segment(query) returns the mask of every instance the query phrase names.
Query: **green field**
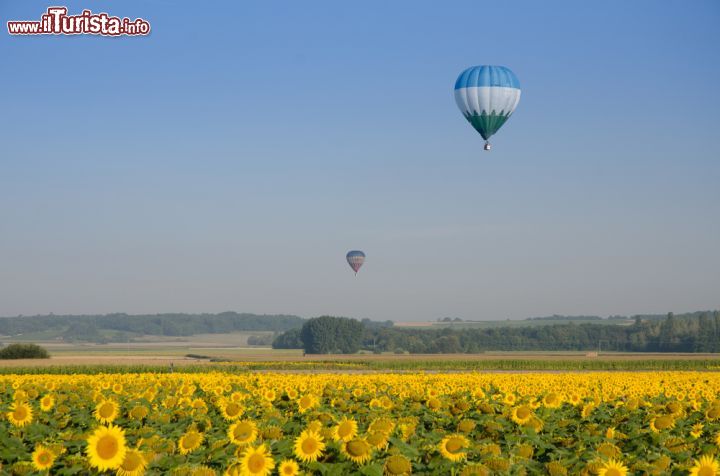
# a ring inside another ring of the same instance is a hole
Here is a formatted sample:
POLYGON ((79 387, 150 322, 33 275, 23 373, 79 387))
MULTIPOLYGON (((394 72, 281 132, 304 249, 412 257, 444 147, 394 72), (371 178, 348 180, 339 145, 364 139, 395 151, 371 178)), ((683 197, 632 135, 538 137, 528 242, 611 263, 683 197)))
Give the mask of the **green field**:
POLYGON ((431 321, 399 322, 395 323, 395 327, 411 329, 437 329, 441 328, 462 329, 480 329, 510 327, 534 327, 563 324, 574 324, 615 325, 628 326, 633 324, 635 320, 629 319, 573 319, 571 320, 559 318, 557 319, 531 319, 513 320, 509 319, 503 320, 463 321, 454 322, 436 321, 431 321))

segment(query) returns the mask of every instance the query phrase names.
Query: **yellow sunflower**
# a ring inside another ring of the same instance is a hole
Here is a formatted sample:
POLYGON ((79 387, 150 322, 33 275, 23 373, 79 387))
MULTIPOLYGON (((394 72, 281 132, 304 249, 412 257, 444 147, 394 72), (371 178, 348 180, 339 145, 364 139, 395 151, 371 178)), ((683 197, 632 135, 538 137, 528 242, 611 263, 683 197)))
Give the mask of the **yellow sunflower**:
POLYGON ((127 451, 124 430, 116 426, 99 426, 87 440, 87 446, 86 450, 89 460, 90 466, 96 468, 100 471, 119 468, 124 460, 127 451))
POLYGON ((195 467, 190 474, 190 476, 216 476, 217 474, 215 470, 205 465, 202 465, 195 467))
MULTIPOLYGON (((475 428, 476 426, 476 422, 472 420, 468 419, 463 419, 458 423, 457 427, 457 431, 463 433, 468 433, 472 432, 475 428)), ((403 430, 403 436, 405 432, 403 430)), ((412 431, 414 432, 414 427, 412 431)))
POLYGON ((251 443, 256 440, 258 434, 257 427, 253 421, 249 420, 242 420, 231 425, 228 430, 228 436, 232 443, 240 446, 251 443))
POLYGON ((131 449, 127 451, 122 463, 117 470, 117 476, 142 476, 145 472, 147 466, 147 462, 141 452, 135 449, 131 449))
POLYGON ((226 420, 231 421, 238 419, 244 411, 244 409, 238 402, 230 401, 221 406, 221 412, 223 416, 226 420))
POLYGON ((459 474, 459 476, 490 476, 491 472, 487 467, 481 464, 475 463, 466 465, 459 474))
POLYGON ((299 473, 299 466, 297 462, 291 459, 287 459, 282 461, 279 465, 278 470, 278 474, 281 476, 297 476, 299 473))
POLYGON ((32 422, 33 418, 32 408, 29 404, 22 402, 15 402, 10 408, 11 411, 7 412, 6 415, 11 424, 18 427, 22 427, 32 422))
POLYGON ((588 418, 592 413, 595 410, 596 406, 594 403, 588 403, 584 405, 583 406, 581 412, 581 417, 584 418, 588 418))
POLYGON ((463 435, 455 434, 447 437, 442 440, 439 445, 439 450, 442 456, 454 462, 463 460, 467 457, 466 449, 469 445, 468 441, 463 435))
POLYGON ((390 476, 409 476, 412 472, 412 466, 410 461, 405 457, 401 455, 392 455, 385 460, 384 469, 385 475, 390 476))
POLYGON ((562 399, 558 393, 554 392, 550 392, 544 396, 542 400, 542 404, 546 407, 551 408, 559 408, 562 404, 562 399))
POLYGON ((294 451, 295 456, 302 461, 307 462, 316 461, 325 449, 325 444, 321 436, 315 432, 306 430, 299 435, 295 440, 294 451))
POLYGON ((239 463, 231 463, 226 469, 223 473, 223 476, 241 476, 241 467, 239 463))
POLYGON ((689 476, 717 476, 720 472, 720 462, 711 455, 705 455, 698 459, 694 460, 694 466, 690 469, 689 476))
POLYGON ((427 407, 432 410, 438 410, 442 407, 442 403, 438 398, 434 397, 430 397, 426 402, 427 407))
POLYGON ((35 469, 39 471, 47 470, 52 467, 55 460, 56 456, 50 449, 42 445, 37 445, 34 450, 32 454, 32 464, 35 469))
POLYGON ((119 412, 119 406, 115 401, 111 400, 106 400, 100 402, 96 407, 94 413, 94 417, 99 421, 104 424, 108 424, 113 422, 117 416, 119 412))
POLYGON ((240 461, 241 475, 246 476, 266 476, 270 474, 275 465, 273 458, 265 444, 261 444, 260 446, 254 448, 250 447, 242 454, 240 461))
POLYGON ((525 405, 521 405, 512 409, 511 414, 511 420, 520 425, 524 425, 530 421, 533 416, 532 410, 529 406, 525 405))
POLYGON ((705 418, 710 421, 714 421, 720 419, 720 405, 712 405, 706 410, 705 414, 705 418))
POLYGON ((673 415, 674 417, 678 417, 682 416, 685 412, 683 406, 680 402, 676 401, 672 401, 666 404, 666 410, 667 410, 669 414, 673 415))
POLYGON ((47 394, 40 399, 40 409, 45 412, 46 412, 50 411, 53 407, 55 403, 55 397, 51 394, 47 394))
POLYGON ((371 459, 372 455, 372 446, 363 439, 361 438, 355 438, 342 444, 341 451, 343 455, 355 463, 359 464, 363 464, 371 459))
POLYGON ((316 406, 318 403, 317 399, 311 394, 306 394, 308 395, 304 395, 297 400, 298 410, 301 414, 312 408, 316 406))
POLYGON ((143 405, 136 405, 130 410, 129 415, 131 419, 137 420, 141 420, 147 417, 149 413, 149 411, 147 407, 143 405))
POLYGON ((566 468, 564 464, 558 461, 550 461, 544 465, 549 476, 565 476, 568 474, 566 468))
POLYGON ((543 430, 544 426, 544 422, 540 419, 534 416, 523 426, 530 428, 533 428, 536 433, 540 433, 543 430))
POLYGON ((569 401, 570 404, 574 406, 578 406, 582 404, 583 402, 583 398, 580 394, 576 393, 572 393, 569 397, 568 401, 569 401))
POLYGON ((532 458, 534 454, 534 447, 528 444, 519 444, 516 449, 517 456, 518 456, 525 459, 532 459, 532 458))
POLYGON ((598 476, 627 476, 628 468, 620 461, 613 459, 611 459, 605 462, 598 472, 598 476))
POLYGON ((191 405, 192 409, 197 412, 206 412, 207 410, 207 405, 205 401, 200 398, 195 398, 197 399, 192 400, 191 405))
POLYGON ((388 445, 388 435, 380 431, 369 431, 366 435, 366 441, 370 444, 377 449, 385 449, 388 445))
POLYGON ((181 436, 178 442, 178 449, 181 454, 187 454, 199 448, 202 443, 204 438, 203 434, 195 430, 191 430, 186 432, 183 436, 181 436))
POLYGON ((675 420, 672 416, 668 415, 662 415, 653 417, 650 423, 650 427, 653 432, 658 433, 663 430, 668 430, 674 428, 675 424, 675 420))
POLYGON ((339 423, 333 428, 333 437, 335 441, 341 441, 346 442, 351 440, 357 435, 358 431, 358 425, 356 421, 351 418, 343 417, 339 423))
POLYGON ((368 429, 369 432, 379 431, 389 436, 393 431, 395 427, 395 421, 387 417, 376 418, 369 426, 368 429))
POLYGON ((504 396, 503 401, 505 405, 511 406, 515 404, 517 400, 517 396, 513 393, 508 393, 504 396))
POLYGON ((262 396, 266 401, 271 402, 275 400, 277 395, 275 391, 271 389, 267 389, 269 390, 264 391, 262 396))

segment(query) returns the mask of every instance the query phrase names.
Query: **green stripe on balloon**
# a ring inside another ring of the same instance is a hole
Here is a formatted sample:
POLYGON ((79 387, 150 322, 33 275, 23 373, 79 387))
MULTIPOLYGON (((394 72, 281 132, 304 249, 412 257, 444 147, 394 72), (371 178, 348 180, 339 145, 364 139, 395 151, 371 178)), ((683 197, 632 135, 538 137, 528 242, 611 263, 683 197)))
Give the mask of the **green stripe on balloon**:
POLYGON ((490 114, 483 110, 482 113, 478 115, 477 113, 469 114, 464 114, 465 117, 475 130, 479 132, 484 139, 487 140, 500 129, 510 116, 510 114, 502 114, 503 110, 499 114, 494 111, 490 114))

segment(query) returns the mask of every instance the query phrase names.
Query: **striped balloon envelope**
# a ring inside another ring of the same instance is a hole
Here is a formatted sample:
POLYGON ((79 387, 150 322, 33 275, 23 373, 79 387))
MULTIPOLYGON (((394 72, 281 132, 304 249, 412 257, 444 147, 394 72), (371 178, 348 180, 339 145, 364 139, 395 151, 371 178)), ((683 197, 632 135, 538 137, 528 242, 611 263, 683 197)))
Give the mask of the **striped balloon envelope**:
POLYGON ((358 271, 363 264, 365 259, 365 253, 361 251, 357 250, 352 250, 347 253, 346 258, 348 263, 357 275, 358 271))
POLYGON ((488 139, 499 130, 515 110, 519 102, 521 93, 520 84, 514 73, 508 67, 483 65, 471 67, 462 72, 456 81, 454 93, 457 105, 467 120, 486 141, 485 150, 490 150, 488 139))

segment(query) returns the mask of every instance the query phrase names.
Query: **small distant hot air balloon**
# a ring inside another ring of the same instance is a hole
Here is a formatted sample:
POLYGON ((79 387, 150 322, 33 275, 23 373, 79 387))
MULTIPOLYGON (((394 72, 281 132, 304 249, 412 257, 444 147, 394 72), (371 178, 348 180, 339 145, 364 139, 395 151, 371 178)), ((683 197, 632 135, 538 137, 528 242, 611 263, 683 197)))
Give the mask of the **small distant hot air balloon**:
POLYGON ((365 252, 357 250, 352 250, 347 253, 346 258, 348 263, 357 275, 358 271, 363 264, 365 259, 365 252))
POLYGON ((491 146, 488 139, 500 129, 517 107, 521 93, 519 80, 509 68, 502 66, 483 65, 471 67, 462 72, 456 81, 454 92, 456 103, 466 119, 481 135, 485 141, 484 150, 490 150, 491 146))

